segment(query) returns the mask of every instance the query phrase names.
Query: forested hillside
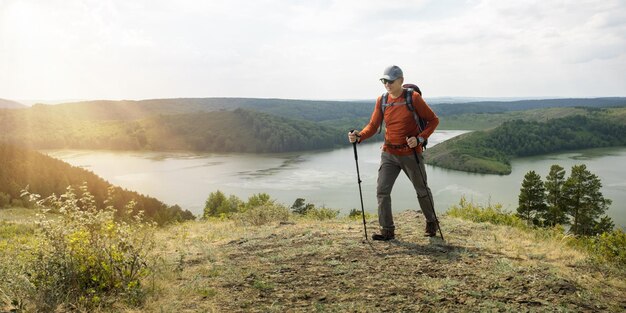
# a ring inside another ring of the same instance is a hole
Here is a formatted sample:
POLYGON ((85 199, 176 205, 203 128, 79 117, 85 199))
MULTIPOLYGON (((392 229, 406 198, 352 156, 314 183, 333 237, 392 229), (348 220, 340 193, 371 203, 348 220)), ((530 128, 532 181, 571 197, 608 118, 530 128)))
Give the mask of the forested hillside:
POLYGON ((543 108, 576 107, 595 107, 593 108, 626 106, 626 98, 620 97, 612 98, 583 98, 561 99, 548 99, 530 100, 508 101, 487 101, 460 103, 445 103, 433 105, 433 109, 439 116, 445 116, 469 113, 498 113, 514 111, 520 111, 543 108))
MULTIPOLYGON (((21 198, 21 191, 28 186, 29 191, 45 197, 54 193, 58 195, 65 193, 67 187, 72 186, 76 191, 85 182, 91 194, 93 194, 99 207, 103 207, 103 203, 107 196, 107 190, 112 186, 115 196, 112 205, 118 208, 123 208, 129 201, 133 200, 137 201, 136 210, 143 210, 148 218, 161 224, 195 218, 192 213, 182 209, 176 205, 169 207, 155 198, 149 197, 114 186, 91 172, 71 165, 38 152, 11 145, 0 143, 0 193, 5 200, 17 206, 24 205, 28 206, 28 202, 21 198)), ((125 214, 123 211, 118 214, 125 214)))
MULTIPOLYGON (((7 142, 39 149, 61 149, 65 148, 131 150, 184 150, 214 152, 281 152, 330 148, 345 143, 345 134, 350 129, 360 129, 368 122, 375 101, 315 101, 272 99, 218 98, 198 98, 194 99, 162 99, 135 101, 90 101, 51 105, 38 104, 25 110, 0 110, 0 142, 7 142)), ((441 120, 440 129, 487 129, 515 119, 539 121, 587 113, 586 109, 572 106, 579 105, 598 107, 626 105, 626 98, 600 98, 596 99, 574 99, 538 100, 436 104, 432 106, 441 120), (529 108, 550 106, 554 108, 528 110, 529 108)), ((380 140, 382 136, 378 135, 369 140, 380 140)))
POLYGON ((507 174, 511 173, 510 159, 516 157, 531 156, 569 150, 626 145, 626 108, 602 109, 595 109, 587 108, 587 115, 576 115, 549 120, 545 122, 515 120, 506 122, 492 130, 468 133, 440 144, 428 150, 427 161, 431 164, 447 168, 473 172, 500 174, 507 174))
POLYGON ((289 118, 319 121, 347 118, 355 118, 369 116, 373 107, 374 101, 323 101, 301 100, 272 99, 238 98, 181 98, 179 99, 158 99, 134 101, 130 100, 114 101, 106 100, 75 102, 53 105, 37 104, 32 107, 33 114, 90 120, 136 120, 158 115, 164 115, 221 111, 231 111, 237 109, 252 109, 256 111, 289 118))
POLYGON ((555 108, 534 109, 521 111, 512 111, 497 113, 467 113, 444 116, 440 119, 440 123, 437 129, 466 130, 483 130, 496 127, 508 121, 518 120, 544 122, 553 119, 566 117, 576 115, 584 115, 588 112, 586 108, 582 107, 559 107, 555 108))
POLYGON ((325 126, 310 121, 289 119, 243 109, 231 111, 201 112, 191 114, 159 115, 136 121, 120 120, 103 121, 85 120, 65 116, 38 114, 11 114, 0 115, 0 140, 39 149, 54 148, 149 150, 182 150, 224 152, 253 152, 257 153, 278 152, 331 148, 345 141, 345 131, 335 127, 325 126))
MULTIPOLYGON (((360 118, 369 118, 375 103, 375 98, 359 101, 329 101, 273 99, 237 98, 181 98, 177 99, 156 99, 135 101, 131 100, 112 101, 108 100, 86 101, 53 105, 37 104, 31 108, 41 114, 92 120, 134 120, 162 114, 164 115, 227 110, 234 110, 240 108, 253 110, 283 117, 316 121, 327 121, 360 118)), ((486 101, 459 103, 436 103, 430 105, 439 116, 446 116, 470 113, 499 113, 543 108, 566 107, 610 107, 626 105, 626 98, 590 98, 588 99, 553 99, 506 101, 486 101)))

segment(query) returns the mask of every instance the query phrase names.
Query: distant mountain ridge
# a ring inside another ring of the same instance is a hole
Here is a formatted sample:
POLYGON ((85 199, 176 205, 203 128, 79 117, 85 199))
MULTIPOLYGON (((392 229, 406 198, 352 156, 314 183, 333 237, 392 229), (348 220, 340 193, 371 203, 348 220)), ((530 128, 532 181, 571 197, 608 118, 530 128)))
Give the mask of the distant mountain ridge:
POLYGON ((160 151, 183 150, 192 151, 261 153, 284 152, 331 148, 345 142, 344 131, 337 127, 323 125, 312 121, 291 119, 247 109, 243 109, 164 115, 157 115, 135 120, 90 120, 78 119, 56 112, 41 113, 36 110, 21 110, 12 114, 0 114, 0 141, 37 149, 62 149, 67 148, 84 149, 133 150, 153 150, 160 151))
POLYGON ((16 101, 5 99, 0 98, 0 109, 21 109, 26 108, 28 107, 16 101))
MULTIPOLYGON (((361 129, 368 122, 374 107, 374 102, 235 98, 181 98, 179 99, 123 100, 119 101, 104 100, 75 102, 53 105, 38 104, 23 110, 0 110, 0 140, 37 149, 57 149, 168 150, 182 150, 214 152, 274 153, 332 148, 345 143, 345 135, 349 129, 361 129)), ((575 110, 577 115, 587 113, 573 107, 599 108, 610 107, 626 107, 626 98, 595 98, 591 99, 559 99, 475 102, 431 105, 441 120, 440 129, 483 129, 496 126, 511 119, 534 120, 540 117, 553 115, 557 117, 569 116, 575 110), (448 127, 471 124, 475 124, 470 128, 450 128, 448 127)), ((382 135, 377 135, 369 141, 381 140, 382 135)))
MULTIPOLYGON (((240 108, 253 110, 283 117, 308 120, 316 122, 350 118, 369 118, 374 107, 375 99, 354 101, 335 101, 247 98, 174 98, 170 99, 124 100, 103 100, 72 102, 53 105, 35 104, 32 109, 72 116, 79 119, 98 120, 133 120, 161 114, 180 114, 200 112, 231 111, 240 108)), ((430 104, 434 111, 441 116, 469 113, 497 113, 541 108, 562 107, 603 107, 626 106, 626 97, 605 97, 603 98, 575 98, 498 101, 448 102, 435 102, 430 104)))
POLYGON ((252 109, 257 111, 285 117, 318 121, 347 117, 357 117, 371 114, 372 102, 366 102, 298 100, 247 98, 175 98, 173 99, 124 100, 103 100, 72 102, 53 105, 37 104, 31 108, 44 113, 51 113, 72 116, 79 119, 96 120, 133 120, 158 115, 180 114, 201 112, 230 111, 237 109, 252 109))
POLYGON ((626 106, 626 97, 607 97, 603 98, 578 98, 556 99, 520 100, 512 101, 485 101, 458 103, 441 103, 432 105, 433 109, 437 114, 442 116, 469 113, 499 113, 511 111, 517 111, 544 108, 567 107, 593 107, 597 108, 604 107, 617 107, 626 106))

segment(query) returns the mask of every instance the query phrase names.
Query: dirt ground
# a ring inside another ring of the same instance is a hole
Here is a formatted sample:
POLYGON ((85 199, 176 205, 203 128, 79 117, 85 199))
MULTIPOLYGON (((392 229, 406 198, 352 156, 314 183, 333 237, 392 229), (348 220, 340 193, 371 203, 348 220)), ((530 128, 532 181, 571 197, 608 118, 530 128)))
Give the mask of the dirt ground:
MULTIPOLYGON (((343 219, 332 221, 298 221, 260 227, 237 229, 199 223, 180 231, 184 235, 170 237, 170 244, 183 244, 184 249, 179 249, 177 269, 168 282, 161 282, 160 293, 143 309, 152 310, 186 312, 214 311, 220 312, 626 312, 626 287, 624 271, 587 262, 584 255, 553 240, 542 240, 520 230, 488 224, 480 224, 444 217, 441 221, 446 243, 437 238, 423 237, 424 222, 420 212, 408 211, 396 216, 396 240, 385 242, 364 241, 362 222, 343 219)), ((369 236, 377 230, 377 220, 368 221, 369 236)))

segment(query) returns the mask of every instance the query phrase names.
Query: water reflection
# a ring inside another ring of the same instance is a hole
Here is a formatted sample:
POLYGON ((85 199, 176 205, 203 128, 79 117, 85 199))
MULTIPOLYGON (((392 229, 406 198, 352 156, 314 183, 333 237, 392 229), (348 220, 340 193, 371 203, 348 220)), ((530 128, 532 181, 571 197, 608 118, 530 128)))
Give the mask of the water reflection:
MULTIPOLYGON (((338 209, 345 213, 354 208, 360 208, 358 188, 353 150, 349 143, 344 148, 327 151, 273 155, 166 153, 143 152, 77 151, 59 150, 46 152, 51 156, 61 159, 73 165, 87 168, 112 183, 122 187, 155 197, 169 204, 177 204, 198 214, 202 211, 204 203, 209 194, 217 190, 246 199, 255 193, 266 192, 283 204, 290 205, 298 198, 305 198, 307 202, 338 209)), ((606 198, 613 200, 609 213, 617 225, 626 225, 626 168, 621 166, 626 160, 626 148, 608 148, 517 159, 512 162, 512 174, 503 176, 469 173, 439 168, 427 165, 429 185, 433 193, 437 211, 442 213, 459 202, 461 197, 483 204, 500 202, 507 210, 516 210, 519 192, 524 175, 532 169, 545 178, 552 164, 558 164, 565 168, 569 177, 571 166, 584 163, 590 171, 599 176, 603 184, 602 192, 606 198)), ((359 161, 365 209, 370 212, 376 212, 376 183, 380 154, 380 143, 358 144, 359 161)), ((415 193, 406 177, 400 174, 392 192, 393 207, 395 211, 418 209, 415 193)), ((430 141, 434 145, 465 131, 441 131, 434 134, 430 141)))
POLYGON ((238 172, 239 176, 245 179, 251 179, 264 177, 273 175, 279 173, 277 172, 293 169, 295 169, 297 164, 302 163, 306 160, 298 155, 286 158, 280 165, 275 167, 265 168, 249 171, 242 171, 238 172))

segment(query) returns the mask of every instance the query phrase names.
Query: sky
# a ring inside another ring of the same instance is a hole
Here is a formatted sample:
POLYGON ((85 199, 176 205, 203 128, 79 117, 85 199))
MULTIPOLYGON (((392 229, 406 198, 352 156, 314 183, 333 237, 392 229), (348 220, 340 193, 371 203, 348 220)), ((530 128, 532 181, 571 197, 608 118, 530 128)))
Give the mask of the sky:
POLYGON ((476 0, 466 1, 438 0, 396 0, 380 1, 358 0, 206 0, 0 0, 0 98, 17 100, 26 99, 135 99, 206 97, 240 97, 306 99, 371 99, 385 91, 379 80, 386 65, 397 64, 404 70, 405 81, 417 84, 427 97, 587 97, 626 96, 626 0, 570 1, 543 0, 531 1, 476 0))

